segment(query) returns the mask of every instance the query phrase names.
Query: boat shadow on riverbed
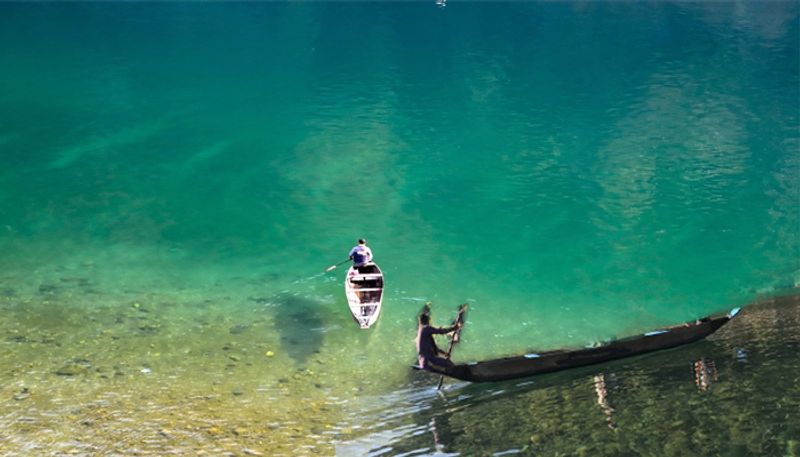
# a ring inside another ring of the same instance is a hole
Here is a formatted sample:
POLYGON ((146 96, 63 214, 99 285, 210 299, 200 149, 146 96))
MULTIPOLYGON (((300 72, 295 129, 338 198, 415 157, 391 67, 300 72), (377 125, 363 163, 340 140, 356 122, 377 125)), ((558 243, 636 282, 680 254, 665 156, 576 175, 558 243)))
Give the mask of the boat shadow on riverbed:
POLYGON ((332 314, 326 310, 322 303, 312 299, 287 293, 272 297, 269 301, 273 304, 277 315, 275 328, 280 333, 280 343, 283 351, 300 364, 304 363, 314 354, 319 353, 324 339, 324 334, 322 330, 333 318, 332 314))

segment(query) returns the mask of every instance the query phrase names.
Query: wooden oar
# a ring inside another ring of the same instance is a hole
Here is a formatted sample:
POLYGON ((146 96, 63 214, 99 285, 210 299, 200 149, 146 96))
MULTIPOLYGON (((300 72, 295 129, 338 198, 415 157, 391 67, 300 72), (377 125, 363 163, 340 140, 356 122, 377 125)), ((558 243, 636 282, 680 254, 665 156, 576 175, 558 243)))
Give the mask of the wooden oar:
MULTIPOLYGON (((450 359, 453 349, 456 343, 460 340, 460 336, 461 330, 463 327, 465 313, 469 304, 465 303, 460 305, 458 313, 453 325, 456 325, 457 327, 452 337, 447 351, 445 355, 448 360, 450 359)), ((443 374, 440 378, 437 388, 437 390, 441 390, 445 376, 443 374)))
POLYGON ((349 258, 345 260, 329 267, 325 269, 325 272, 328 272, 333 270, 339 266, 350 261, 351 259, 349 258))

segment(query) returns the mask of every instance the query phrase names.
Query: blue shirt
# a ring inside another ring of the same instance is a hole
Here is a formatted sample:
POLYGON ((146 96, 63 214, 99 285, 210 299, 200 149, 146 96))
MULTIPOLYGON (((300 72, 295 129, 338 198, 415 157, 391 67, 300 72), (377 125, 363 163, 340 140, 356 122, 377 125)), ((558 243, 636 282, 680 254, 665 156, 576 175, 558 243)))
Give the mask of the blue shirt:
POLYGON ((350 250, 349 257, 353 259, 355 266, 362 266, 367 263, 371 262, 373 257, 371 249, 364 245, 357 245, 350 250))

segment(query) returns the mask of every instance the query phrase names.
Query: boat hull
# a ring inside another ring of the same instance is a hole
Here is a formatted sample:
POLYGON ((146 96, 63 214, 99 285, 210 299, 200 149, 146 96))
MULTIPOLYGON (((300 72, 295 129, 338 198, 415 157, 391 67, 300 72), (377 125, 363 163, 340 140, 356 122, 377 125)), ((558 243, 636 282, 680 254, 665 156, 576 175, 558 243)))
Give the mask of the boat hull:
POLYGON ((432 369, 431 371, 461 380, 472 382, 486 382, 507 380, 532 376, 596 364, 655 351, 667 349, 698 341, 713 333, 725 324, 738 313, 738 308, 727 314, 711 316, 696 321, 614 341, 595 347, 591 347, 574 350, 560 350, 537 353, 530 353, 518 356, 454 365, 443 370, 432 369))
POLYGON ((382 304, 384 283, 383 273, 375 262, 359 267, 350 267, 345 278, 345 292, 351 314, 360 328, 364 329, 368 328, 376 322, 379 316, 382 304))

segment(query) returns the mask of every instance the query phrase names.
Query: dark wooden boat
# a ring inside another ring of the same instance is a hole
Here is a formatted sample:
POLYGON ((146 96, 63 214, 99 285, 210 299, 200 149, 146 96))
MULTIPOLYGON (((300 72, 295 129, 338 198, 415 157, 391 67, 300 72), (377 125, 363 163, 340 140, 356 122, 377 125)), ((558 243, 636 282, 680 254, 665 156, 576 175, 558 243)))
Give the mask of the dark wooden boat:
POLYGON ((597 346, 571 350, 558 350, 536 353, 532 352, 522 355, 477 362, 457 364, 442 370, 428 368, 429 371, 465 381, 478 382, 499 381, 532 376, 580 367, 665 349, 687 344, 703 339, 724 325, 741 310, 737 308, 728 313, 709 316, 692 322, 665 328, 626 338, 612 341, 597 346))

